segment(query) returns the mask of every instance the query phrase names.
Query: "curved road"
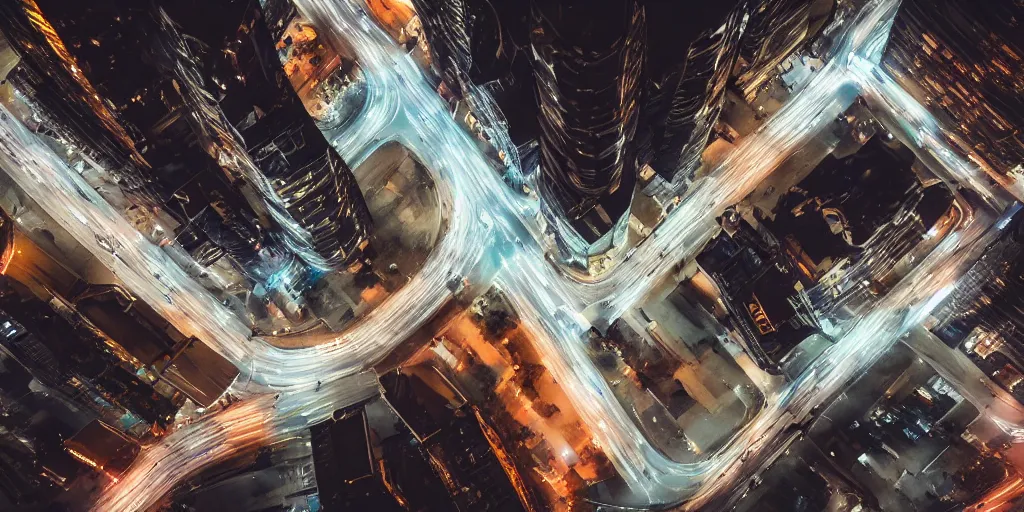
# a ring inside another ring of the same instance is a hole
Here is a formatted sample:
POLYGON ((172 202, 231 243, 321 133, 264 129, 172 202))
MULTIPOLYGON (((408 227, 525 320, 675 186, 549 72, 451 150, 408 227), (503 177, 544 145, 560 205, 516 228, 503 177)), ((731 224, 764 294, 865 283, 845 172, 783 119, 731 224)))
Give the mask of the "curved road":
MULTIPOLYGON (((768 406, 719 455, 699 464, 678 464, 655 451, 621 408, 583 350, 582 336, 592 323, 610 322, 641 299, 677 262, 692 257, 714 229, 713 216, 737 201, 848 106, 861 87, 889 99, 899 92, 865 86, 865 77, 877 76, 876 58, 899 0, 872 0, 839 41, 847 57, 828 64, 762 128, 742 141, 721 166, 693 186, 681 204, 629 258, 600 279, 585 283, 568 277, 542 258, 536 203, 509 191, 476 143, 455 121, 414 63, 357 7, 345 2, 297 1, 298 8, 329 40, 353 46, 366 73, 370 94, 360 117, 333 143, 353 167, 386 140, 404 143, 434 174, 442 204, 450 209, 451 225, 417 277, 342 335, 322 334, 307 342, 320 344, 306 349, 283 350, 249 337, 250 329, 138 233, 41 142, 9 117, 0 126, 3 165, 20 185, 134 291, 185 333, 196 335, 239 366, 247 376, 232 389, 244 401, 173 434, 147 450, 122 481, 110 487, 93 506, 98 510, 137 510, 153 502, 203 465, 309 425, 339 407, 375 393, 372 375, 361 372, 407 338, 451 297, 445 285, 452 276, 492 277, 491 266, 499 266, 494 282, 504 289, 535 337, 549 369, 570 395, 598 441, 636 494, 636 504, 672 502, 696 492, 695 506, 713 497, 738 476, 755 470, 761 453, 780 438, 788 425, 805 417, 812 406, 834 393, 922 318, 992 233, 993 214, 985 211, 967 220, 866 316, 848 327, 845 336, 797 380, 770 398, 768 406)), ((1001 193, 974 179, 974 169, 949 153, 932 118, 910 119, 921 135, 918 151, 938 154, 950 181, 976 187, 999 209, 1006 204, 1001 193)), ((902 97, 884 105, 901 116, 911 105, 902 97)))

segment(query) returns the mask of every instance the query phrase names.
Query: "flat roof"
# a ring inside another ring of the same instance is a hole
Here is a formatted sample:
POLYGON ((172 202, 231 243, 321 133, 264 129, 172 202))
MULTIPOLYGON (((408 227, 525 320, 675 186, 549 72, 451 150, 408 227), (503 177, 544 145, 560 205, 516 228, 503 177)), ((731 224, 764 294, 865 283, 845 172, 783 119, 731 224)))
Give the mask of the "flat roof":
POLYGON ((141 449, 138 444, 126 437, 114 428, 99 420, 93 420, 72 437, 64 442, 66 451, 76 459, 85 464, 99 471, 104 472, 116 480, 129 468, 138 455, 141 449))

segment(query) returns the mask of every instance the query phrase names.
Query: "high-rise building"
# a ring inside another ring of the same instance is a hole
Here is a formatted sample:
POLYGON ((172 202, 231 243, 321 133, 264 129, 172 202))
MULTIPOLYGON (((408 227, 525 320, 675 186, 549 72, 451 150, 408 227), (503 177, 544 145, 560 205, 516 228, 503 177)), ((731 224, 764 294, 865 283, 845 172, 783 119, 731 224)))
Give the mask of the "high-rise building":
POLYGON ((474 8, 481 6, 485 3, 471 0, 415 0, 413 4, 423 24, 430 46, 432 59, 441 72, 445 81, 455 94, 461 96, 462 92, 461 84, 470 79, 471 68, 473 63, 472 47, 477 40, 471 40, 470 36, 475 19, 474 8))
POLYGON ((748 7, 746 2, 731 0, 693 10, 683 3, 659 0, 648 0, 646 7, 650 21, 650 53, 648 64, 648 88, 645 101, 645 122, 650 138, 649 164, 658 174, 670 180, 690 179, 696 171, 702 154, 720 114, 728 79, 735 64, 748 7))
POLYGON ((537 99, 540 106, 540 190, 542 205, 571 254, 585 254, 608 247, 601 240, 626 218, 632 197, 637 162, 631 144, 636 132, 646 43, 646 20, 643 8, 634 0, 605 0, 598 2, 534 2, 532 13, 532 46, 535 63, 537 99))
POLYGON ((769 372, 789 371, 802 360, 793 351, 796 346, 824 346, 831 341, 822 327, 826 320, 841 318, 872 304, 907 275, 910 263, 929 253, 957 222, 963 212, 952 191, 939 182, 922 183, 914 171, 914 154, 904 147, 895 147, 881 136, 874 136, 854 154, 839 158, 830 153, 810 173, 779 197, 770 213, 756 208, 752 214, 753 224, 743 217, 722 216, 725 229, 695 257, 699 267, 717 284, 734 329, 740 334, 741 343, 756 363, 769 372))
POLYGON ((736 84, 748 102, 752 101, 762 86, 777 74, 778 67, 802 45, 810 41, 812 36, 816 35, 835 10, 835 0, 760 0, 753 3, 743 36, 739 52, 742 60, 742 67, 736 78, 736 84))
POLYGON ((217 129, 214 141, 219 144, 218 161, 228 160, 262 196, 271 217, 276 219, 285 244, 311 265, 323 270, 341 268, 351 263, 367 246, 372 219, 351 170, 318 129, 289 83, 277 57, 276 42, 265 22, 258 3, 240 0, 215 4, 201 1, 160 1, 161 16, 175 25, 180 36, 172 39, 179 55, 174 60, 180 62, 191 53, 200 59, 196 68, 203 71, 203 90, 197 91, 196 102, 218 110, 207 127, 217 129), (185 41, 196 40, 206 47, 202 55, 195 55, 185 41))
POLYGON ((977 329, 998 338, 1002 353, 1008 354, 1019 363, 1024 363, 1024 318, 1020 313, 1024 309, 1024 215, 1018 213, 1010 222, 999 239, 987 247, 983 255, 965 274, 949 297, 933 315, 940 321, 933 330, 950 346, 956 346, 962 343, 977 329))
POLYGON ((982 2, 962 2, 951 0, 907 0, 900 5, 882 62, 884 68, 919 102, 938 118, 954 145, 996 179, 1010 181, 1024 179, 1024 80, 1020 71, 1024 63, 1024 32, 1020 28, 1020 21, 1024 16, 1024 7, 1019 0, 990 0, 982 2))
POLYGON ((28 2, 4 3, 0 26, 22 58, 9 80, 34 103, 48 130, 88 155, 116 177, 123 191, 135 200, 151 206, 159 206, 179 222, 177 239, 202 264, 207 265, 228 253, 244 267, 256 259, 256 249, 264 241, 255 224, 255 216, 196 142, 185 116, 180 93, 148 63, 149 52, 144 53, 154 32, 144 5, 127 11, 110 3, 28 2))
POLYGON ((464 86, 468 84, 483 84, 500 80, 509 80, 514 62, 523 51, 523 46, 528 45, 527 18, 529 7, 528 2, 497 2, 493 0, 413 0, 412 3, 423 26, 430 48, 431 59, 452 93, 461 98, 465 96, 464 86))
POLYGON ((517 186, 523 185, 523 177, 537 170, 536 140, 538 128, 529 29, 530 2, 502 2, 491 0, 413 0, 414 6, 429 44, 432 64, 441 76, 445 86, 455 98, 465 101, 477 119, 478 124, 496 150, 502 153, 507 167, 506 180, 517 186))
POLYGON ((492 2, 483 0, 417 0, 415 4, 437 65, 450 90, 461 96, 467 84, 487 83, 504 115, 509 137, 518 148, 524 173, 539 167, 539 191, 545 216, 565 258, 580 263, 588 256, 604 253, 623 241, 639 168, 648 163, 664 178, 684 182, 694 174, 720 111, 727 82, 735 64, 748 8, 747 2, 731 0, 695 9, 669 0, 624 0, 532 2, 492 2))
POLYGON ((27 91, 68 138, 85 151, 97 154, 127 190, 161 208, 178 220, 177 239, 204 265, 228 253, 247 272, 261 276, 260 262, 269 255, 293 253, 322 270, 342 268, 352 262, 366 246, 371 219, 350 169, 319 132, 286 80, 257 3, 229 2, 214 7, 201 2, 129 2, 121 0, 81 3, 60 0, 28 1, 5 5, 3 29, 24 59, 14 83, 27 91))

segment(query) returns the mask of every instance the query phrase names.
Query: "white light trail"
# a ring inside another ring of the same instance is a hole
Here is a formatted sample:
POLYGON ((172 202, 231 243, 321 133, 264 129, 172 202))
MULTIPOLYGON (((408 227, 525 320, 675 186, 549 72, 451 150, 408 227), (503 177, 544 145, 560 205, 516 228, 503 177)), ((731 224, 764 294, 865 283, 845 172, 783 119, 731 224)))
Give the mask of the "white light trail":
MULTIPOLYGON (((776 442, 790 421, 805 417, 808 410, 858 374, 935 304, 934 297, 954 280, 977 246, 989 237, 988 220, 966 220, 954 236, 946 239, 803 375, 777 394, 768 405, 724 450, 702 463, 679 464, 656 452, 618 403, 583 348, 586 321, 607 323, 632 307, 678 262, 693 257, 715 228, 712 217, 747 194, 851 103, 859 85, 882 99, 900 96, 885 80, 865 79, 865 70, 877 57, 899 0, 871 0, 838 43, 850 62, 832 61, 759 130, 743 140, 716 170, 695 184, 679 206, 627 260, 601 278, 589 281, 567 276, 543 259, 535 203, 509 190, 472 137, 461 129, 411 58, 352 3, 324 0, 299 0, 297 8, 332 43, 354 47, 368 82, 368 101, 357 119, 333 141, 340 154, 353 166, 385 141, 401 141, 432 171, 442 203, 450 206, 451 225, 418 275, 344 334, 309 336, 310 349, 283 350, 248 336, 251 330, 183 272, 158 248, 139 241, 132 227, 44 145, 8 116, 0 126, 3 165, 17 182, 136 293, 159 310, 182 332, 198 336, 249 374, 254 391, 280 392, 283 400, 270 410, 269 397, 258 395, 153 447, 122 482, 108 489, 95 506, 131 510, 145 507, 190 473, 239 449, 269 440, 360 396, 360 389, 373 393, 361 370, 381 358, 423 324, 451 297, 445 284, 453 277, 476 275, 484 258, 500 250, 503 265, 495 278, 536 338, 539 351, 620 473, 637 493, 638 504, 678 501, 695 491, 701 504, 754 467, 757 451, 776 442), (145 465, 165 458, 179 462, 158 476, 145 465), (114 241, 117 257, 97 246, 97 234, 114 241), (213 447, 226 439, 239 440, 226 450, 213 447), (324 383, 320 396, 311 391, 316 381, 324 383)), ((973 170, 946 158, 944 139, 933 132, 934 120, 914 113, 903 99, 882 104, 928 134, 924 145, 954 180, 978 186, 973 170)))

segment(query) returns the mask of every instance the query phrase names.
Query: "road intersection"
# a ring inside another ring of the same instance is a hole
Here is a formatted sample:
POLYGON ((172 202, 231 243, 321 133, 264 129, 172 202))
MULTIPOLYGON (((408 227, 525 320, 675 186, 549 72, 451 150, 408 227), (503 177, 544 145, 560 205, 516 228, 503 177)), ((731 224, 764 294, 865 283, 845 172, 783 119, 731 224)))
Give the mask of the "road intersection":
POLYGON ((95 510, 142 510, 199 469, 245 449, 285 437, 330 415, 333 410, 376 394, 374 375, 366 371, 432 317, 452 296, 446 284, 454 276, 491 281, 505 292, 531 333, 548 369, 577 405, 580 414, 633 493, 633 505, 675 503, 691 498, 690 508, 705 503, 756 469, 792 424, 800 424, 814 406, 832 396, 924 318, 950 288, 964 268, 996 234, 995 222, 1011 199, 978 178, 977 170, 947 148, 936 122, 875 66, 899 0, 871 0, 838 40, 837 56, 824 67, 756 132, 741 140, 723 163, 692 185, 680 204, 630 257, 599 279, 583 281, 561 271, 545 259, 536 201, 508 188, 471 135, 458 125, 415 63, 356 5, 342 1, 298 0, 299 11, 333 43, 354 48, 367 79, 368 101, 358 118, 333 143, 353 168, 384 142, 402 142, 433 174, 441 204, 449 211, 450 227, 417 276, 343 334, 317 334, 304 349, 280 349, 252 336, 247 326, 140 234, 43 143, 9 116, 0 125, 1 163, 18 184, 142 299, 155 306, 182 332, 198 336, 244 371, 231 392, 241 403, 179 430, 149 448, 122 480, 108 487, 93 506, 95 510), (934 170, 951 184, 975 189, 990 205, 971 212, 896 288, 879 300, 868 314, 846 326, 839 341, 800 376, 768 398, 768 405, 724 449, 701 463, 675 463, 652 447, 618 402, 584 350, 583 337, 590 326, 610 322, 635 305, 681 261, 692 258, 715 229, 714 216, 743 197, 863 93, 871 97, 888 115, 904 119, 914 151, 942 167, 934 170))

